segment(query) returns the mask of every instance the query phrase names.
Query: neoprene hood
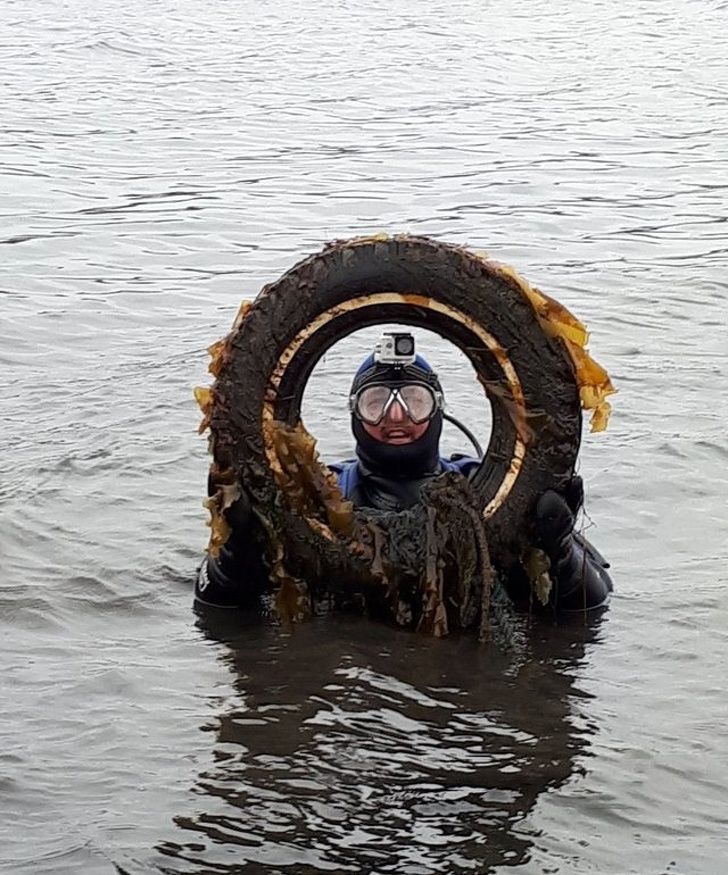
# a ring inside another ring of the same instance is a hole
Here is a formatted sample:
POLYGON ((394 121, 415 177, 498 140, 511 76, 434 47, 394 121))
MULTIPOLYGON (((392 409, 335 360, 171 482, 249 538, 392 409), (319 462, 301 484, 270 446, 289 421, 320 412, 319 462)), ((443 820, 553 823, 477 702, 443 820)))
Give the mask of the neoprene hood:
MULTIPOLYGON (((352 431, 356 440, 356 453, 367 472, 391 479, 407 479, 424 476, 438 470, 439 462, 439 442, 443 423, 442 410, 438 407, 423 435, 411 444, 392 445, 376 440, 367 433, 358 417, 353 412, 351 416, 352 431)), ((395 365, 377 363, 372 353, 364 361, 355 374, 350 393, 354 394, 367 384, 376 383, 397 387, 409 382, 425 383, 442 396, 442 389, 438 377, 429 364, 422 356, 417 355, 413 364, 395 365)))

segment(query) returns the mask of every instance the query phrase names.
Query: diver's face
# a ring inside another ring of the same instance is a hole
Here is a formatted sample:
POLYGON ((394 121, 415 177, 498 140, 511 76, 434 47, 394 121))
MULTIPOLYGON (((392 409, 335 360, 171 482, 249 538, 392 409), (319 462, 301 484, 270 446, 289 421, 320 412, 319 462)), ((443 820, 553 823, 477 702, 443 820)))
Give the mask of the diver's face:
POLYGON ((394 445, 404 445, 414 442, 424 435, 430 424, 430 420, 417 424, 412 421, 399 401, 395 399, 388 408, 383 418, 377 425, 372 425, 362 421, 362 427, 370 437, 385 444, 394 445))

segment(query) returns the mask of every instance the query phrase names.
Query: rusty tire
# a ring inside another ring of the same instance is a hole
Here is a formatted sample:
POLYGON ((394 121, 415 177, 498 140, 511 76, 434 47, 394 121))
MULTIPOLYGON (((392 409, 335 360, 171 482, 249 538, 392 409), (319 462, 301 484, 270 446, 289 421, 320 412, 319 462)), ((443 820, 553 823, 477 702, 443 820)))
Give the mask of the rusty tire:
POLYGON ((265 288, 237 321, 226 342, 225 352, 213 391, 211 429, 216 463, 243 472, 254 496, 279 492, 272 473, 271 447, 265 441, 265 422, 275 419, 294 426, 299 419, 304 388, 317 361, 333 344, 356 329, 394 321, 431 330, 453 342, 469 358, 492 408, 492 431, 487 449, 473 483, 495 552, 511 553, 527 527, 534 502, 545 489, 561 489, 572 476, 580 444, 582 420, 578 385, 571 360, 561 340, 546 333, 516 278, 465 249, 426 238, 402 237, 335 242, 295 266, 265 288))

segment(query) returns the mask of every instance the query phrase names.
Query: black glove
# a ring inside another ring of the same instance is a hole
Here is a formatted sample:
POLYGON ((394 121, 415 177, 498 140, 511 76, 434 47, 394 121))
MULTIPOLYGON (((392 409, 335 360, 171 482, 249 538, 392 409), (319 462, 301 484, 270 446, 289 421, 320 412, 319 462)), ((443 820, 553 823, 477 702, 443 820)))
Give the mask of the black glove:
MULTIPOLYGON (((540 545, 554 562, 565 556, 570 549, 575 518, 567 498, 552 490, 548 490, 541 495, 536 504, 534 516, 534 525, 540 545)), ((573 478, 578 480, 583 498, 583 486, 580 478, 573 478)))
POLYGON ((247 530, 249 526, 252 514, 252 509, 250 500, 245 490, 241 488, 240 495, 224 512, 225 517, 233 532, 243 532, 247 530))
POLYGON ((574 516, 578 514, 584 502, 584 490, 583 479, 578 475, 574 475, 565 487, 559 490, 559 494, 564 498, 569 508, 574 516))
MULTIPOLYGON (((197 602, 201 605, 226 608, 240 607, 251 608, 257 606, 259 598, 266 588, 269 574, 260 549, 250 531, 254 523, 250 498, 246 491, 241 488, 239 496, 223 513, 231 529, 229 537, 216 556, 207 555, 199 572, 195 591, 197 602)), ((215 485, 210 479, 209 490, 215 490, 215 485)))
MULTIPOLYGON (((224 515, 233 532, 245 532, 249 525, 252 513, 252 509, 250 499, 245 489, 241 487, 239 496, 229 507, 224 510, 224 515)), ((218 489, 218 485, 213 478, 212 472, 208 476, 207 492, 209 496, 213 496, 218 489)))
POLYGON ((579 508, 583 499, 583 484, 580 477, 575 477, 562 494, 552 490, 547 491, 540 496, 535 506, 533 523, 540 547, 547 553, 551 562, 550 575, 555 586, 551 598, 556 608, 567 611, 584 610, 603 606, 612 590, 612 582, 606 570, 607 564, 600 555, 582 536, 574 533, 575 513, 579 508))

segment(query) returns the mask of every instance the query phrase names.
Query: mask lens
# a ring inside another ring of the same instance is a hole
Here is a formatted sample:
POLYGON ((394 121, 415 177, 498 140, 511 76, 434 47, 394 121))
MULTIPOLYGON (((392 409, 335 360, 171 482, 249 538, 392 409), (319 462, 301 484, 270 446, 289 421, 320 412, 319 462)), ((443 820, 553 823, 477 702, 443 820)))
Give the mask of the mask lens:
POLYGON ((375 425, 379 423, 383 416, 385 408, 391 394, 391 390, 388 386, 374 385, 364 388, 358 395, 356 401, 356 413, 362 421, 368 424, 375 425))
POLYGON ((414 423, 419 424, 431 418, 435 411, 436 407, 436 401, 432 392, 428 387, 421 385, 405 385, 399 389, 398 394, 402 400, 410 418, 414 423))

